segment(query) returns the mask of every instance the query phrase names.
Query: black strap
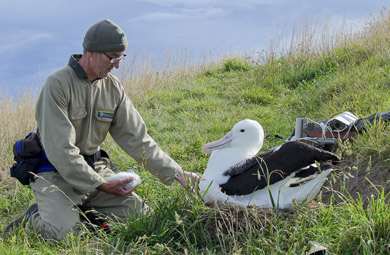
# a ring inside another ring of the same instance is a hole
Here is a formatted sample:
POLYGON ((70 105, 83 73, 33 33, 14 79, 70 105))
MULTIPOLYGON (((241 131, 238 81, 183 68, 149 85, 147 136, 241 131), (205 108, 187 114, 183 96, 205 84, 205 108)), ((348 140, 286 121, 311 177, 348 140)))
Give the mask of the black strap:
POLYGON ((108 158, 110 161, 110 166, 112 171, 116 172, 117 170, 115 166, 109 156, 108 153, 103 150, 100 150, 95 153, 91 155, 83 155, 84 158, 88 165, 95 170, 95 168, 94 163, 98 161, 103 157, 108 158))

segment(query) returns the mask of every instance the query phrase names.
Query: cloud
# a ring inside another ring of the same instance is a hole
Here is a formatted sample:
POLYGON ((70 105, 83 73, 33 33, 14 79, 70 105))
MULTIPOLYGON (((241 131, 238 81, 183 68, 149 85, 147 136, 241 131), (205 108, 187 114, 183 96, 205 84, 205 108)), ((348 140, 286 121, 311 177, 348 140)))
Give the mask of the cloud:
POLYGON ((18 50, 40 41, 43 40, 52 38, 52 35, 46 32, 42 32, 34 30, 17 30, 16 32, 11 34, 7 34, 7 33, 0 36, 0 41, 2 42, 0 45, 0 52, 1 54, 8 53, 18 50))
POLYGON ((181 20, 179 21, 192 20, 210 18, 221 17, 226 16, 227 13, 221 8, 199 8, 197 9, 175 9, 169 12, 168 11, 164 12, 154 12, 145 14, 145 15, 132 18, 130 21, 174 21, 181 20))

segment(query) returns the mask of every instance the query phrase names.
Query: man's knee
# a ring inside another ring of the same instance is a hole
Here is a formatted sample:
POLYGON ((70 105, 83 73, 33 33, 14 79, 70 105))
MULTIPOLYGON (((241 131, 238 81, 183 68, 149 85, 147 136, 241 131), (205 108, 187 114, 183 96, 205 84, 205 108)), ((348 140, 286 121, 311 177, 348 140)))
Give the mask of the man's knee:
POLYGON ((32 217, 31 221, 31 225, 34 230, 42 234, 43 237, 47 239, 53 239, 59 241, 64 239, 68 233, 77 233, 78 231, 77 226, 80 221, 79 215, 74 214, 70 217, 59 217, 54 222, 53 217, 47 218, 43 218, 38 213, 32 217))

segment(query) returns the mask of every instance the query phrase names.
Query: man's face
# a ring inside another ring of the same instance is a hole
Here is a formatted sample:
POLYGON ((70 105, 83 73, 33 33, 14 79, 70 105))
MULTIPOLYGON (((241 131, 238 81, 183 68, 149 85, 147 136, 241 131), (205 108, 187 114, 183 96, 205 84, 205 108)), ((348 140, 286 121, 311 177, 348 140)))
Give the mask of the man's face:
POLYGON ((120 61, 127 55, 123 54, 126 52, 122 51, 124 52, 95 52, 94 71, 95 71, 97 78, 102 78, 107 77, 108 73, 111 72, 114 67, 119 69, 120 61))

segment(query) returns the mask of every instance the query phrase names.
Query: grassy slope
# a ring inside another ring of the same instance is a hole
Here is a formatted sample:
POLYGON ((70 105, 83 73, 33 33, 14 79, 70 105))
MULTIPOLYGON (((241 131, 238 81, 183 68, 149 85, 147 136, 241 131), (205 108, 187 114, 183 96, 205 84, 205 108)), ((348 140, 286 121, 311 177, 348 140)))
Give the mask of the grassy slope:
MULTIPOLYGON (((349 111, 360 117, 365 117, 373 113, 389 110, 390 65, 389 36, 381 32, 375 33, 368 29, 367 36, 336 48, 328 52, 302 56, 298 54, 287 55, 276 60, 270 60, 261 65, 255 65, 253 61, 230 59, 221 66, 178 80, 164 88, 152 90, 141 98, 132 98, 148 126, 149 132, 165 150, 187 170, 202 173, 207 163, 207 157, 200 152, 203 144, 221 137, 238 121, 247 118, 258 120, 263 126, 267 137, 262 151, 284 142, 271 135, 289 136, 294 128, 295 118, 306 117, 314 120, 327 119, 344 111, 349 111)), ((169 188, 162 185, 121 152, 112 141, 108 140, 106 146, 120 170, 134 168, 142 175, 143 185, 137 190, 155 210, 152 217, 144 217, 118 225, 112 234, 101 233, 93 234, 86 231, 59 243, 43 240, 40 236, 22 231, 12 238, 3 241, 0 245, 0 253, 8 254, 37 252, 47 254, 63 253, 80 254, 144 253, 155 254, 237 253, 274 254, 301 254, 309 248, 310 240, 322 243, 334 254, 390 254, 390 220, 389 205, 384 202, 386 194, 379 194, 364 208, 360 200, 347 199, 342 202, 331 202, 324 205, 315 203, 308 207, 300 207, 288 213, 276 211, 260 211, 255 209, 241 210, 229 207, 208 207, 175 185, 169 188)), ((353 160, 349 167, 364 168, 368 165, 378 171, 390 171, 385 160, 389 158, 388 130, 378 128, 360 138, 352 145, 344 145, 338 152, 353 160)), ((12 180, 5 180, 0 186, 2 192, 0 218, 2 228, 16 215, 22 212, 33 196, 27 188, 21 187, 12 180)), ((389 27, 385 19, 380 26, 389 27)))

